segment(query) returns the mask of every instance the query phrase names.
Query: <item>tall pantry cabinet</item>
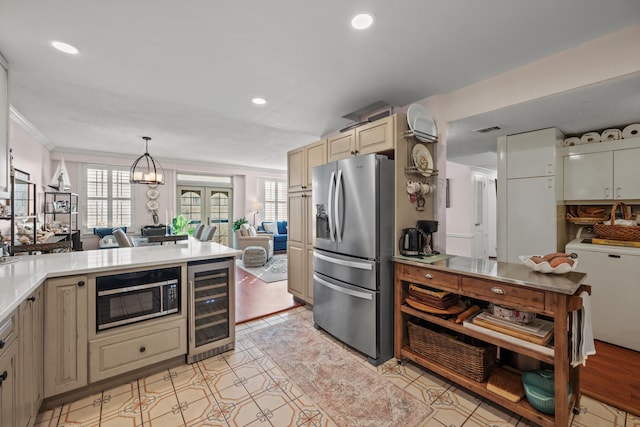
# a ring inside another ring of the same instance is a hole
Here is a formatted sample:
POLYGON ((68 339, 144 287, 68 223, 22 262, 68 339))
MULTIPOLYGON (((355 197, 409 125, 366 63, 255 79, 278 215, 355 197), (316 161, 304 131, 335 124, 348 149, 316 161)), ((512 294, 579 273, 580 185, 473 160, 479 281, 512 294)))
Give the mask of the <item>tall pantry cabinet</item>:
POLYGON ((288 152, 288 234, 287 243, 288 265, 288 291, 297 298, 308 303, 313 303, 312 277, 313 271, 313 242, 315 234, 315 225, 312 201, 312 167, 327 163, 327 143, 326 138, 316 142, 288 152))
POLYGON ((564 246, 564 220, 557 220, 563 215, 562 162, 556 162, 556 148, 563 135, 555 128, 541 130, 498 138, 498 261, 519 263, 519 255, 545 254, 557 251, 564 246))

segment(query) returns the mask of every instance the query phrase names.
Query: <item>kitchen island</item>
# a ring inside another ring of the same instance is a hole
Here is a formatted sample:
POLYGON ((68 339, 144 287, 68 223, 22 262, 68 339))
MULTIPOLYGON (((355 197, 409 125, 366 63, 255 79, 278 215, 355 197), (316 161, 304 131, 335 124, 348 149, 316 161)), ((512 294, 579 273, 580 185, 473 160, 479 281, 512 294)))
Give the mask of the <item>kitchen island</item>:
POLYGON ((413 257, 397 256, 393 258, 395 265, 395 357, 400 360, 407 359, 427 368, 500 405, 543 426, 568 426, 571 408, 578 406, 580 395, 578 368, 570 367, 569 338, 567 334, 569 313, 582 307, 581 292, 590 292, 590 288, 582 284, 587 275, 573 272, 562 275, 551 275, 533 272, 525 265, 488 260, 440 255, 433 257, 413 257), (433 326, 434 331, 442 327, 450 334, 472 337, 486 343, 537 359, 554 367, 555 379, 555 416, 545 414, 533 408, 526 399, 515 403, 487 389, 487 381, 477 381, 427 357, 411 345, 408 335, 408 323, 411 319, 433 326), (506 335, 467 326, 411 307, 405 303, 410 283, 424 285, 434 289, 455 293, 484 305, 494 303, 541 314, 554 321, 554 343, 552 347, 526 345, 506 335), (568 396, 568 382, 572 385, 573 394, 568 396))
POLYGON ((161 266, 168 263, 182 262, 238 256, 242 252, 213 242, 201 242, 191 238, 187 244, 163 246, 152 246, 82 251, 15 257, 20 259, 14 263, 12 258, 7 258, 8 262, 0 264, 0 324, 4 321, 10 313, 47 279, 71 275, 104 272, 129 268, 161 266))
POLYGON ((215 243, 190 240, 188 244, 107 249, 9 258, 0 264, 0 369, 3 373, 0 426, 31 425, 43 403, 46 407, 94 392, 107 384, 118 384, 136 376, 186 362, 185 354, 191 362, 234 347, 234 316, 235 258, 241 252, 215 243))

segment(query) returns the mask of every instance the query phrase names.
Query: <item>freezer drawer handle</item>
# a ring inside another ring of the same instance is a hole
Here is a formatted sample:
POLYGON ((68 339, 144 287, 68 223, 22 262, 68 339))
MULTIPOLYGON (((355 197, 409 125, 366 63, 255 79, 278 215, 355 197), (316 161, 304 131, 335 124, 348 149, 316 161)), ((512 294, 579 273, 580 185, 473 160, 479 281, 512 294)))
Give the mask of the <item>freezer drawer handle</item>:
POLYGON ((328 282, 320 278, 314 274, 313 276, 314 280, 323 285, 335 291, 350 295, 362 299, 373 300, 373 296, 367 293, 355 291, 338 286, 328 282))
POLYGON ((317 258, 325 261, 343 266, 351 267, 360 269, 365 270, 373 270, 373 264, 344 260, 334 258, 330 257, 314 252, 313 256, 317 258))
POLYGON ((618 259, 622 257, 619 255, 612 254, 608 254, 608 257, 613 258, 618 258, 618 259))
POLYGON ((433 279, 433 276, 429 273, 425 273, 424 276, 425 278, 429 279, 433 279))
POLYGON ((492 287, 491 290, 491 292, 502 295, 505 295, 506 293, 507 292, 503 289, 499 287, 492 287))

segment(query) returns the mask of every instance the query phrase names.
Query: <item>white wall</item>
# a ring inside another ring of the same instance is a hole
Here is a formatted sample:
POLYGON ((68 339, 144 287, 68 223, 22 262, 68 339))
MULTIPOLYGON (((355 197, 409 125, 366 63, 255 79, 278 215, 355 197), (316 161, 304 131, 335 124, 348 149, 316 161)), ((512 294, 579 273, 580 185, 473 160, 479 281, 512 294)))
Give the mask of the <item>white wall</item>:
POLYGON ((472 257, 474 242, 474 231, 472 227, 473 200, 471 168, 465 165, 446 161, 447 177, 449 184, 450 207, 446 209, 446 231, 446 253, 453 255, 472 257))
POLYGON ((475 258, 486 258, 490 256, 496 256, 496 209, 495 184, 496 172, 467 166, 452 162, 446 162, 448 180, 449 178, 450 207, 446 209, 446 253, 453 255, 457 255, 475 258), (480 208, 479 217, 476 216, 476 203, 480 208), (477 184, 481 185, 482 189, 478 191, 477 184))

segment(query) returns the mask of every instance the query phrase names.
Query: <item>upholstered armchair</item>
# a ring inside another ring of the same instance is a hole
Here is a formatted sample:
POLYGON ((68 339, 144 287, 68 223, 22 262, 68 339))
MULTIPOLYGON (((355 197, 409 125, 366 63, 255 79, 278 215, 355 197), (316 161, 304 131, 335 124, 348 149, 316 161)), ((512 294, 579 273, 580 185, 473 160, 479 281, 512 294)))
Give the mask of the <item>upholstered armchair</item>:
POLYGON ((273 234, 257 234, 254 227, 243 224, 240 229, 236 230, 235 233, 236 240, 239 250, 243 250, 249 246, 259 246, 265 248, 267 255, 267 259, 269 259, 273 256, 274 246, 273 234))

